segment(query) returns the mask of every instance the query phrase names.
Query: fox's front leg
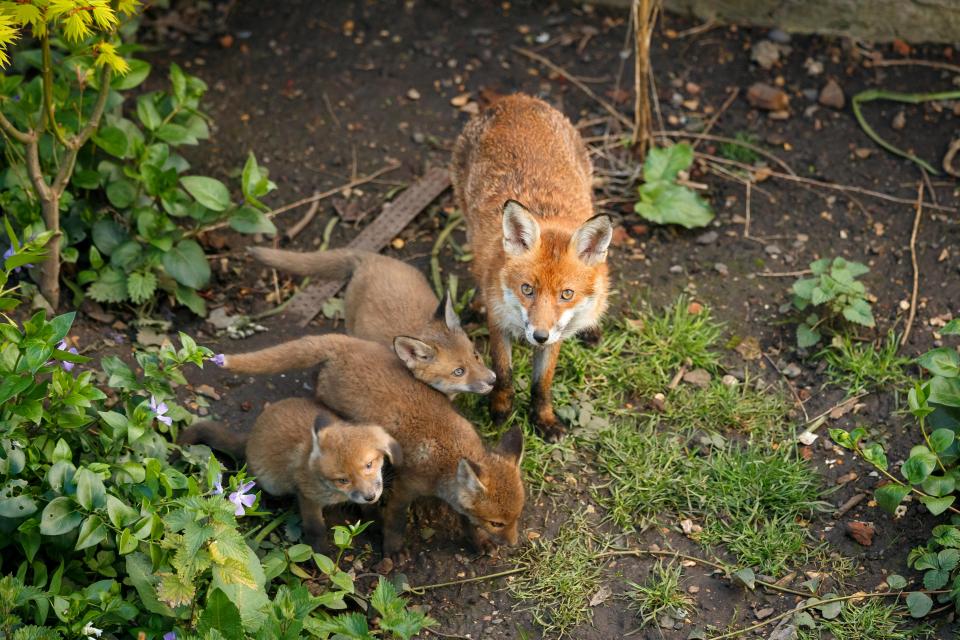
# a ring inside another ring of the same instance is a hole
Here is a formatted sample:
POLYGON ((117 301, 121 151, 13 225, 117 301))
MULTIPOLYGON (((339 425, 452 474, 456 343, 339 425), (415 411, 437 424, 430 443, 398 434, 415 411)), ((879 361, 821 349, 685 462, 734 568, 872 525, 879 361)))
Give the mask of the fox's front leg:
POLYGON ((408 510, 413 498, 408 488, 404 487, 400 482, 396 482, 383 509, 383 556, 399 555, 403 551, 408 510))
POLYGON ((327 537, 327 530, 322 509, 322 505, 300 493, 298 497, 298 506, 303 526, 304 541, 312 547, 315 552, 327 554, 331 551, 332 547, 327 537))
POLYGON ((510 336, 502 331, 488 312, 488 322, 490 341, 490 348, 493 370, 496 375, 496 379, 493 390, 490 395, 490 414, 495 424, 502 424, 508 419, 513 410, 514 393, 512 377, 512 348, 510 336))
POLYGON ((548 346, 535 349, 533 364, 532 409, 534 424, 546 441, 558 441, 565 433, 566 429, 554 413, 552 402, 552 384, 560 348, 560 341, 548 346))

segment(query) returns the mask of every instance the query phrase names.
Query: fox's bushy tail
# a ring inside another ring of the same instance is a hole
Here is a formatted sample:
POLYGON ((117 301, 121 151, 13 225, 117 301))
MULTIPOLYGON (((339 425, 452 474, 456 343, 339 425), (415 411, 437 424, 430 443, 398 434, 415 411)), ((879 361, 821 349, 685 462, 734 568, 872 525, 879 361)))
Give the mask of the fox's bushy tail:
POLYGON ((262 247, 254 247, 249 249, 249 253, 259 262, 282 271, 304 276, 312 276, 322 280, 342 280, 350 277, 369 252, 353 250, 344 248, 310 252, 298 252, 262 247))
POLYGON ((330 352, 330 336, 305 336, 300 338, 257 351, 238 354, 225 354, 224 359, 224 368, 237 373, 272 374, 297 369, 307 369, 322 363, 330 352))
POLYGON ((179 445, 204 444, 216 450, 226 453, 235 459, 243 459, 245 455, 245 449, 249 433, 236 431, 219 422, 211 421, 199 421, 181 432, 177 440, 179 445))

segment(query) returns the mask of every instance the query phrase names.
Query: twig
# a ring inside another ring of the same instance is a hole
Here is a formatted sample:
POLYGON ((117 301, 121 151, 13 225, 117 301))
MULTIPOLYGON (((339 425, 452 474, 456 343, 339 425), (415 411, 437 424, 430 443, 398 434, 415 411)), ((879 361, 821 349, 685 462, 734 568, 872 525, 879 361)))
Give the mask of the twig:
POLYGON ((792 394, 796 403, 802 411, 805 421, 809 421, 809 417, 804 404, 790 379, 785 375, 768 354, 763 353, 764 358, 765 358, 786 383, 792 394))
POLYGON ((753 275, 760 277, 797 277, 811 274, 812 270, 807 269, 803 270, 782 272, 758 272, 753 275))
POLYGON ((907 341, 911 332, 916 313, 917 300, 919 284, 919 272, 916 251, 916 241, 921 220, 923 208, 923 201, 924 183, 920 180, 918 187, 915 216, 910 241, 910 251, 913 276, 912 283, 912 290, 910 308, 905 328, 900 340, 899 347, 903 348, 907 341))
POLYGON ((674 130, 661 130, 652 132, 654 136, 672 138, 672 137, 691 138, 700 138, 711 141, 735 144, 748 149, 759 155, 768 159, 777 164, 792 176, 797 176, 796 172, 784 161, 775 155, 762 148, 747 142, 723 136, 674 130))
POLYGON ((527 567, 514 567, 514 568, 496 573, 473 577, 464 579, 431 584, 416 587, 412 586, 408 586, 406 591, 415 595, 422 595, 427 591, 452 586, 457 586, 470 583, 485 581, 522 573, 528 570, 527 567))
POLYGON ((519 54, 535 61, 564 77, 575 86, 595 101, 622 124, 626 127, 632 129, 633 123, 627 117, 598 95, 573 75, 569 72, 555 64, 545 57, 524 48, 516 46, 511 46, 512 50, 519 54))
POLYGON ((328 95, 324 92, 322 96, 329 113, 334 122, 337 127, 341 127, 340 122, 335 113, 328 95))
POLYGON ((679 369, 673 377, 667 387, 667 391, 673 391, 678 385, 681 380, 687 372, 687 365, 683 364, 679 369))
POLYGON ((751 212, 751 202, 752 180, 745 180, 745 215, 744 238, 750 238, 751 212))
MULTIPOLYGON (((847 404, 854 403, 870 394, 868 393, 862 393, 848 398, 819 414, 813 418, 808 420, 804 425, 805 426, 812 424, 830 415, 834 411, 847 404)), ((815 429, 810 430, 815 432, 815 429)))
POLYGON ((897 59, 889 60, 883 59, 868 62, 867 67, 878 67, 901 66, 909 65, 916 66, 921 66, 950 71, 956 73, 960 73, 960 66, 948 63, 936 61, 922 60, 906 58, 907 59, 897 59))
POLYGON ((845 515, 856 506, 865 499, 866 495, 865 493, 857 493, 846 501, 846 502, 837 509, 834 515, 834 519, 838 519, 845 515))
MULTIPOLYGON (((267 218, 272 218, 280 214, 307 204, 325 199, 341 192, 341 191, 365 184, 386 173, 395 170, 401 166, 400 161, 394 161, 372 173, 358 178, 347 183, 321 193, 316 193, 308 197, 269 211, 265 214, 267 218)), ((201 229, 196 233, 207 232, 226 227, 230 222, 224 221, 201 229)))
MULTIPOLYGON (((315 216, 319 208, 320 201, 318 199, 313 201, 310 207, 301 219, 287 230, 285 235, 286 235, 288 239, 292 240, 308 226, 315 216)), ((315 191, 312 197, 316 197, 320 193, 315 191)))
POLYGON ((695 139, 692 146, 695 151, 699 145, 710 132, 716 123, 726 110, 732 105, 734 101, 740 93, 740 87, 735 87, 718 111, 713 115, 702 132, 700 136, 695 139))
POLYGON ((711 19, 700 25, 678 32, 676 36, 678 38, 684 38, 708 31, 719 26, 719 23, 711 19))
POLYGON ((453 634, 449 634, 427 627, 423 629, 425 631, 443 638, 452 638, 460 640, 473 640, 468 636, 453 634))
POLYGON ((953 167, 953 161, 958 152, 960 152, 960 138, 959 138, 951 142, 947 152, 943 158, 942 165, 945 172, 954 177, 960 177, 960 171, 953 167))

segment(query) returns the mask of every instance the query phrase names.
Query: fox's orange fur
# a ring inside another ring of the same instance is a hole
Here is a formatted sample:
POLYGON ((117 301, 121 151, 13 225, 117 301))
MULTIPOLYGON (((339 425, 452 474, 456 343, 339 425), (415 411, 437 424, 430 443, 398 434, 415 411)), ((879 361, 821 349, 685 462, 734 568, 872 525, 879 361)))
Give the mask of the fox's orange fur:
POLYGON ((534 346, 533 418, 547 438, 558 438, 564 431, 552 408, 551 386, 561 341, 581 331, 594 328, 607 307, 608 277, 606 254, 613 231, 608 217, 594 215, 591 162, 581 137, 566 117, 542 101, 522 94, 504 97, 469 122, 454 147, 452 177, 456 198, 467 223, 468 239, 474 255, 472 267, 486 303, 492 360, 497 379, 491 398, 491 415, 502 422, 513 409, 510 339, 524 340, 534 346))
POLYGON ((316 399, 349 420, 381 424, 399 444, 403 452, 403 463, 396 468, 396 476, 384 513, 384 553, 395 553, 401 549, 408 505, 419 496, 436 496, 446 501, 470 522, 475 544, 482 547, 492 542, 517 543, 519 520, 524 502, 524 491, 519 467, 523 443, 520 427, 513 427, 494 450, 487 449, 470 423, 458 413, 445 395, 417 381, 388 348, 376 343, 344 335, 308 336, 294 343, 287 343, 252 353, 226 355, 225 369, 242 373, 257 372, 262 361, 278 362, 291 357, 308 342, 313 361, 321 364, 316 387, 316 399))
POLYGON ((368 424, 347 424, 312 399, 291 398, 267 405, 249 432, 236 431, 220 423, 209 421, 196 423, 182 432, 178 440, 181 445, 202 443, 246 461, 257 482, 266 492, 276 496, 297 495, 306 539, 317 548, 328 547, 322 510, 326 506, 348 501, 369 505, 380 498, 383 488, 382 468, 385 456, 395 464, 402 462, 400 446, 382 427, 368 424))
POLYGON ((278 269, 301 275, 310 275, 326 280, 350 278, 344 296, 345 322, 348 334, 392 347, 416 378, 450 396, 460 392, 487 393, 493 388, 495 374, 484 365, 469 337, 463 330, 448 293, 443 301, 438 301, 429 283, 419 270, 399 260, 371 252, 341 249, 304 253, 259 247, 249 250, 258 261, 278 269))

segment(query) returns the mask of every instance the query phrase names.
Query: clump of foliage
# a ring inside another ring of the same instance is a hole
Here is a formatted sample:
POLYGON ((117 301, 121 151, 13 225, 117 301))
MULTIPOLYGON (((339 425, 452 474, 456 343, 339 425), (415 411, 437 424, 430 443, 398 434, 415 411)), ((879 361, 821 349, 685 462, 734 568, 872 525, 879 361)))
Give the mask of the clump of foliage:
POLYGON ((140 94, 135 103, 136 120, 124 116, 125 94, 142 84, 151 71, 149 63, 127 57, 135 49, 120 38, 123 19, 137 15, 140 2, 124 0, 117 5, 98 0, 0 2, 0 51, 19 37, 23 42, 12 63, 17 72, 0 77, 0 129, 6 135, 0 140, 7 167, 0 172, 0 204, 24 235, 52 230, 49 257, 41 266, 41 291, 54 308, 58 305, 61 262, 71 265, 66 282, 77 303, 84 293, 101 302, 147 304, 159 289, 197 313, 205 313, 205 304, 196 291, 206 286, 211 272, 196 237, 205 229, 225 223, 243 233, 275 233, 259 199, 275 187, 251 155, 242 173, 240 205, 232 203, 228 186, 211 177, 191 174, 189 164, 175 149, 184 145, 195 145, 209 137, 208 117, 199 108, 207 84, 171 65, 169 90, 140 94))
POLYGON ((857 341, 847 335, 835 335, 831 340, 830 346, 821 350, 816 357, 822 357, 827 366, 826 374, 831 384, 838 385, 846 389, 849 395, 855 395, 873 389, 902 386, 908 379, 905 369, 910 363, 910 359, 897 354, 899 348, 898 335, 891 330, 883 340, 878 343, 857 341))
MULTIPOLYGON (((366 616, 336 613, 347 608, 351 599, 367 603, 338 563, 362 527, 336 527, 333 539, 341 554, 334 560, 302 544, 289 547, 272 531, 280 522, 263 525, 253 482, 241 471, 225 479, 215 458, 203 447, 181 449, 172 443, 177 430, 193 417, 177 402, 176 388, 186 382, 183 371, 189 366, 201 366, 214 355, 181 332, 179 350, 168 344, 153 352, 135 352, 136 370, 116 356, 105 357, 97 370, 68 340, 74 312, 47 319, 40 311, 20 324, 4 315, 0 327, 0 587, 0 635, 6 638, 75 638, 110 633, 158 638, 174 632, 178 638, 297 638, 306 633, 314 637, 371 638, 366 616), (313 593, 300 583, 300 576, 315 580, 313 593), (315 566, 309 574, 299 563, 315 566)), ((379 635, 408 639, 433 622, 422 614, 408 609, 391 584, 382 583, 368 602, 380 613, 379 635)), ((0 311, 11 312, 19 303, 18 286, 7 286, 13 270, 42 259, 49 232, 23 243, 8 229, 12 250, 0 266, 0 311)), ((295 536, 295 521, 286 532, 295 536)))
POLYGON ((734 141, 720 143, 718 150, 720 156, 728 159, 747 164, 752 164, 758 161, 760 157, 758 153, 746 145, 756 146, 760 142, 760 138, 751 132, 741 131, 735 134, 734 141))
MULTIPOLYGON (((866 441, 867 433, 861 426, 848 432, 841 429, 832 429, 829 434, 837 444, 853 451, 881 472, 888 482, 875 491, 876 502, 887 511, 895 514, 909 496, 919 501, 933 516, 951 512, 950 522, 935 527, 927 544, 911 550, 907 562, 914 569, 923 573, 924 588, 931 590, 947 590, 937 596, 939 602, 952 602, 960 608, 960 510, 954 506, 960 475, 960 442, 957 437, 960 427, 960 356, 954 347, 941 347, 928 352, 917 359, 917 363, 931 375, 928 379, 915 383, 908 393, 908 411, 916 419, 921 441, 910 449, 910 456, 899 469, 900 478, 892 472, 882 444, 866 441)), ((911 593, 906 602, 913 616, 921 617, 932 609, 933 602, 927 594, 911 593)), ((944 335, 960 335, 960 320, 954 319, 940 332, 944 335)))
POLYGON ((838 257, 817 260, 810 264, 812 277, 799 279, 792 286, 794 307, 801 312, 810 311, 796 329, 798 347, 809 348, 819 343, 824 332, 834 333, 841 322, 845 321, 866 327, 875 327, 875 322, 865 286, 856 278, 869 272, 869 267, 860 263, 838 257))
POLYGON ((650 150, 644 163, 643 174, 644 183, 639 188, 639 200, 635 206, 636 212, 647 220, 660 224, 678 224, 687 228, 705 227, 714 217, 712 209, 694 190, 677 182, 678 174, 688 169, 693 161, 693 149, 688 143, 680 143, 664 148, 654 148, 650 150))
POLYGON ((673 619, 682 620, 690 614, 694 607, 694 601, 680 588, 680 580, 682 576, 682 567, 677 563, 664 564, 662 560, 652 567, 651 576, 641 584, 628 583, 630 589, 627 594, 628 601, 640 620, 641 628, 653 623, 659 625, 660 616, 667 616, 673 619))

